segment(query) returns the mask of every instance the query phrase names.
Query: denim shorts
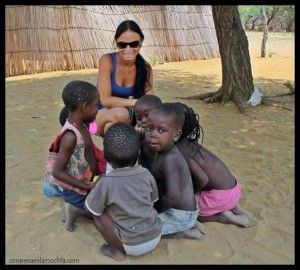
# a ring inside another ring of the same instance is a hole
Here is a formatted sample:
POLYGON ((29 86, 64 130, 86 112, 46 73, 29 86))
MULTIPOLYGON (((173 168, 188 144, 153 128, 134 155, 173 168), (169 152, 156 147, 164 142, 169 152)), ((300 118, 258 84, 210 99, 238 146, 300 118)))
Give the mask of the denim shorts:
POLYGON ((86 195, 81 195, 73 191, 69 190, 63 189, 63 195, 62 193, 65 202, 68 203, 69 203, 79 208, 84 209, 84 205, 86 197, 86 195))
POLYGON ((125 251, 127 255, 135 256, 139 256, 144 254, 150 252, 155 249, 155 248, 158 244, 160 242, 161 236, 160 234, 159 236, 154 239, 144 243, 137 245, 127 245, 123 243, 123 246, 125 251))
POLYGON ((192 211, 181 210, 173 208, 171 208, 163 212, 159 213, 158 215, 161 220, 162 220, 163 224, 161 234, 162 235, 170 234, 190 229, 191 228, 196 224, 199 209, 192 211))
POLYGON ((45 181, 43 183, 42 191, 44 196, 47 197, 57 196, 61 196, 63 192, 63 189, 60 187, 52 184, 45 181))

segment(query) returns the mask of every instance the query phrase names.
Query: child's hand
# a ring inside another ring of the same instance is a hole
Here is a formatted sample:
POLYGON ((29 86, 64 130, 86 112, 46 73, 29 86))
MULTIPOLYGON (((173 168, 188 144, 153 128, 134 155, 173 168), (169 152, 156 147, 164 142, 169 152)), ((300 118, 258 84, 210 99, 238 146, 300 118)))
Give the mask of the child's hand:
POLYGON ((137 132, 138 130, 139 134, 143 135, 145 133, 145 129, 142 127, 136 125, 135 128, 137 132))
POLYGON ((87 184, 87 188, 89 188, 86 190, 90 190, 95 186, 96 182, 87 182, 89 183, 85 183, 87 184))

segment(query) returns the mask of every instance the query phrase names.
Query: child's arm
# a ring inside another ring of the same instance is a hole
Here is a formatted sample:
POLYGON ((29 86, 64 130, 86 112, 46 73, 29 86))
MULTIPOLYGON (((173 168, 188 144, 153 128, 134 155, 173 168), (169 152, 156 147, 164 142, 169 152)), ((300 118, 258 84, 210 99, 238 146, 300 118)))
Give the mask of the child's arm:
POLYGON ((207 185, 209 181, 209 177, 207 175, 197 163, 194 159, 190 158, 188 158, 187 161, 191 174, 194 184, 195 189, 194 191, 195 193, 200 191, 207 185))
POLYGON ((91 137, 87 130, 84 130, 84 132, 82 135, 82 137, 84 141, 85 146, 84 155, 86 160, 90 166, 93 175, 99 175, 97 164, 95 156, 93 149, 93 142, 91 137))
POLYGON ((77 138, 73 131, 67 131, 64 135, 60 142, 59 149, 59 151, 55 162, 53 168, 53 176, 58 179, 75 187, 86 190, 90 190, 93 187, 94 183, 87 183, 83 181, 79 181, 70 175, 65 171, 66 166, 73 152, 76 145, 77 138))
POLYGON ((155 207, 159 213, 175 207, 176 205, 180 200, 180 165, 175 163, 177 163, 175 158, 170 157, 170 158, 164 160, 162 166, 162 170, 164 175, 164 179, 166 190, 165 194, 156 202, 155 207))

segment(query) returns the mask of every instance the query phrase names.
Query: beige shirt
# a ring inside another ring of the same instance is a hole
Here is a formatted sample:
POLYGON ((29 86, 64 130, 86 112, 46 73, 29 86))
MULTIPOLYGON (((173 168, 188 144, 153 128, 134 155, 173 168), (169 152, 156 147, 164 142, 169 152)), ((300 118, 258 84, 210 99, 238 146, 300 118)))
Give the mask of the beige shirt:
POLYGON ((87 196, 85 204, 88 210, 94 215, 99 216, 106 210, 113 220, 115 225, 114 229, 122 242, 128 245, 137 245, 151 240, 160 235, 162 226, 161 220, 159 218, 157 212, 153 207, 153 203, 158 199, 158 191, 156 181, 150 172, 146 168, 140 166, 134 167, 117 168, 111 171, 99 181, 87 196))

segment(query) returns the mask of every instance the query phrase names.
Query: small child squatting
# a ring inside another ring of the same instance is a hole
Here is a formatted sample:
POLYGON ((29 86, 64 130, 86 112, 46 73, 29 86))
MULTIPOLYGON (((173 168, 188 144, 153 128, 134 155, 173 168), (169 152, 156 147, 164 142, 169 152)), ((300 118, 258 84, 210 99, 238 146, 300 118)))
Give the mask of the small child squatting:
POLYGON ((180 108, 185 117, 185 122, 180 139, 176 143, 176 145, 188 163, 192 177, 197 199, 199 210, 198 220, 202 222, 207 222, 211 221, 237 225, 243 227, 249 227, 253 226, 257 223, 256 219, 251 213, 244 209, 238 204, 241 197, 241 186, 239 182, 231 173, 227 166, 214 154, 198 143, 200 135, 203 130, 199 123, 199 116, 194 112, 192 108, 182 103, 177 102, 174 105, 180 108))
POLYGON ((155 179, 147 169, 140 166, 134 166, 138 158, 140 146, 140 138, 138 133, 131 125, 124 123, 114 123, 105 133, 103 142, 105 159, 112 165, 113 169, 104 176, 101 179, 89 193, 85 202, 86 207, 92 214, 97 228, 107 243, 100 248, 100 252, 104 255, 118 261, 124 260, 126 255, 138 256, 151 251, 157 246, 160 240, 162 224, 158 216, 157 211, 153 208, 153 204, 158 198, 158 191, 155 179))
POLYGON ((147 164, 157 183, 160 196, 158 201, 155 204, 155 208, 158 210, 160 219, 163 221, 162 235, 169 235, 177 233, 176 237, 183 237, 201 239, 206 231, 201 232, 201 227, 197 229, 197 219, 198 211, 194 194, 191 176, 186 162, 174 144, 178 140, 180 136, 184 118, 178 119, 173 107, 167 104, 163 104, 157 108, 151 110, 147 118, 147 127, 145 133, 145 140, 152 152, 151 155, 153 156, 151 164, 147 164))
MULTIPOLYGON (((154 109, 160 106, 162 103, 160 98, 154 95, 149 96, 144 96, 138 99, 134 108, 137 123, 135 128, 139 131, 141 138, 141 149, 139 159, 139 163, 151 170, 151 164, 152 166, 155 153, 148 145, 145 140, 145 130, 147 126, 147 118, 149 113, 154 109)), ((207 231, 205 227, 198 221, 193 228, 179 232, 167 234, 163 235, 163 238, 178 238, 180 237, 196 239, 202 239, 207 231)))

